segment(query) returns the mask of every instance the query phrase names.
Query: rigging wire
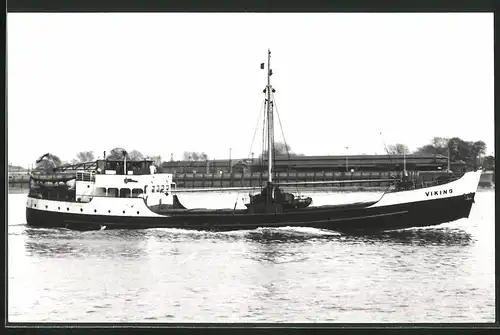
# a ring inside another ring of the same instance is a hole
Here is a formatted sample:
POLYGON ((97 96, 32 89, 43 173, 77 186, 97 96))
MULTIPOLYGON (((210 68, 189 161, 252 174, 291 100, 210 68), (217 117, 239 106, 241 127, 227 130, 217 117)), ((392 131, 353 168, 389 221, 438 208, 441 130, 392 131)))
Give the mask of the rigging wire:
POLYGON ((255 129, 251 144, 249 152, 248 157, 250 157, 252 150, 253 146, 257 131, 259 127, 258 127, 260 123, 261 114, 262 108, 263 110, 264 101, 262 101, 261 106, 259 111, 259 115, 255 129))
MULTIPOLYGON (((271 151, 273 161, 272 162, 272 167, 271 172, 273 179, 272 177, 273 182, 274 182, 276 174, 275 175, 276 167, 276 152, 275 148, 274 133, 272 137, 272 142, 270 146, 272 153, 271 151)), ((270 104, 271 102, 271 110, 272 110, 274 106, 274 102, 272 97, 270 104)), ((272 119, 273 124, 271 128, 273 129, 273 133, 274 131, 274 115, 272 119)))
MULTIPOLYGON (((264 104, 265 101, 262 101, 257 122, 252 140, 249 152, 248 157, 250 157, 252 150, 252 149, 256 135, 258 127, 260 123, 260 119, 262 115, 261 113, 263 108, 264 104)), ((238 191, 237 194, 236 199, 233 210, 233 214, 236 209, 237 204, 239 197, 241 191, 238 191)), ((252 163, 253 165, 253 162, 252 163)))
POLYGON ((382 134, 382 132, 380 132, 381 138, 386 152, 389 158, 390 162, 391 166, 392 165, 392 161, 391 156, 388 150, 382 134))
MULTIPOLYGON (((260 169, 260 184, 262 185, 263 182, 262 177, 262 172, 264 168, 264 162, 266 143, 266 125, 267 121, 265 115, 267 107, 265 107, 264 110, 263 114, 264 114, 263 120, 262 133, 262 145, 261 150, 260 169)), ((268 103, 266 98, 264 103, 268 103)))
MULTIPOLYGON (((389 158, 389 159, 391 166, 393 165, 391 157, 389 150, 388 150, 385 142, 383 136, 382 132, 380 132, 380 133, 384 147, 389 158)), ((386 193, 388 189, 392 186, 390 183, 389 185, 384 191, 384 193, 386 193)), ((389 178, 391 177, 389 174, 389 178)))
MULTIPOLYGON (((290 163, 291 159, 290 154, 283 129, 281 121, 277 107, 276 101, 274 95, 274 93, 272 93, 272 99, 274 103, 274 106, 276 110, 276 114, 277 114, 280 127, 283 137, 285 148, 287 154, 289 165, 289 171, 290 169, 290 163)), ((299 195, 300 195, 300 191, 298 185, 296 185, 296 190, 299 195)))

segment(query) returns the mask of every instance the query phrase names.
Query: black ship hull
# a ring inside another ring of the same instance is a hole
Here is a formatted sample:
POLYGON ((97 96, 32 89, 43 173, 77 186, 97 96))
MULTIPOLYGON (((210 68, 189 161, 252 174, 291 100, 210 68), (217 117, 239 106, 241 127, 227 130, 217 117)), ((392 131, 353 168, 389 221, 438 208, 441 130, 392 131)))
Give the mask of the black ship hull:
POLYGON ((248 230, 264 227, 309 227, 332 230, 340 232, 364 232, 399 229, 436 225, 468 217, 474 200, 475 192, 451 197, 376 207, 366 204, 314 207, 303 209, 297 209, 279 213, 249 214, 242 210, 232 211, 201 211, 193 210, 171 211, 162 215, 147 217, 100 215, 58 212, 53 212, 27 207, 26 216, 28 225, 39 227, 62 227, 79 230, 108 229, 135 229, 158 228, 172 228, 217 231, 248 230))

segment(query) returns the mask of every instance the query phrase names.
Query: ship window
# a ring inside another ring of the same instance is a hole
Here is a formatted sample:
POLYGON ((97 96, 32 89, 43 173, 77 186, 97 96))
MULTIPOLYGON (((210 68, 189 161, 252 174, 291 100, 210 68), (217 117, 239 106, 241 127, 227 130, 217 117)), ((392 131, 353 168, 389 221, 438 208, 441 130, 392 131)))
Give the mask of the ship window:
POLYGON ((106 196, 106 188, 102 187, 99 187, 95 189, 95 196, 99 196, 104 197, 106 196))
POLYGON ((109 188, 107 194, 108 197, 118 197, 118 189, 116 188, 109 188))
POLYGON ((131 193, 130 189, 126 188, 121 188, 120 191, 120 197, 123 198, 129 198, 131 194, 131 193))
POLYGON ((139 188, 134 188, 132 191, 132 197, 139 197, 143 192, 143 190, 139 188))
POLYGON ((153 193, 155 193, 155 187, 153 184, 151 191, 153 193))

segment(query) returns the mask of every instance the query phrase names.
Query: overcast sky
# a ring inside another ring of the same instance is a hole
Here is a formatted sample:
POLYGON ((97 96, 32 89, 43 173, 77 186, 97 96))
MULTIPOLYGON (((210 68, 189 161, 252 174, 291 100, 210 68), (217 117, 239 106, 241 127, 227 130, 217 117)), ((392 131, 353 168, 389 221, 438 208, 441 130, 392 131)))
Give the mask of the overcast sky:
MULTIPOLYGON (((210 158, 227 158, 232 147, 232 157, 247 157, 250 152, 260 153, 262 130, 258 131, 253 148, 250 148, 261 109, 267 78, 259 63, 266 61, 268 47, 272 52, 271 64, 277 107, 287 140, 293 151, 310 155, 384 153, 383 139, 388 144, 399 142, 408 145, 411 150, 428 143, 433 136, 458 137, 469 141, 483 140, 487 145, 487 154, 494 152, 493 13, 378 14, 374 13, 336 14, 259 14, 77 13, 51 14, 9 13, 7 17, 8 93, 8 159, 10 163, 27 166, 47 151, 69 161, 80 151, 93 150, 97 156, 115 147, 138 150, 149 155, 160 154, 163 159, 181 159, 183 151, 205 151, 210 158)), ((277 141, 282 138, 277 124, 277 141)))

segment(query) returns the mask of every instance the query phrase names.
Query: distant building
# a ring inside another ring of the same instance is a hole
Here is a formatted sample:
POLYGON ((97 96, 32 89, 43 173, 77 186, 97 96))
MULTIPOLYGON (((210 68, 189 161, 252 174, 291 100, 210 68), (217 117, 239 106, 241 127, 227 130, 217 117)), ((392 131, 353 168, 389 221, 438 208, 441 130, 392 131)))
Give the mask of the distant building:
POLYGON ((9 164, 8 168, 8 172, 9 176, 18 175, 25 175, 29 174, 30 170, 22 167, 9 164))
MULTIPOLYGON (((276 172, 294 171, 299 172, 345 171, 353 169, 356 171, 399 171, 403 170, 405 166, 408 171, 425 171, 446 170, 448 166, 448 157, 440 155, 423 155, 409 154, 407 155, 361 155, 339 156, 299 156, 291 157, 290 161, 287 157, 280 157, 276 158, 274 166, 276 172)), ((460 171, 465 170, 466 164, 461 162, 450 162, 450 170, 460 171)), ((267 167, 267 160, 264 158, 263 167, 267 167)))
POLYGON ((214 160, 192 161, 173 161, 163 162, 161 165, 161 171, 165 173, 206 173, 210 174, 215 173, 229 173, 233 168, 237 170, 241 168, 241 162, 245 162, 245 159, 234 159, 230 160, 214 160))
MULTIPOLYGON (((359 171, 402 171, 406 163, 406 170, 413 171, 427 171, 446 170, 448 167, 448 157, 440 155, 423 155, 409 154, 404 157, 401 155, 362 155, 340 156, 293 156, 288 159, 288 157, 277 157, 274 162, 274 171, 279 172, 333 172, 350 170, 359 171)), ((229 173, 229 171, 236 173, 267 171, 267 158, 262 159, 254 159, 211 160, 205 161, 189 161, 163 162, 161 166, 161 171, 173 173, 207 173, 229 173)), ((466 163, 462 161, 449 163, 451 170, 458 172, 464 172, 466 169, 466 163)))

